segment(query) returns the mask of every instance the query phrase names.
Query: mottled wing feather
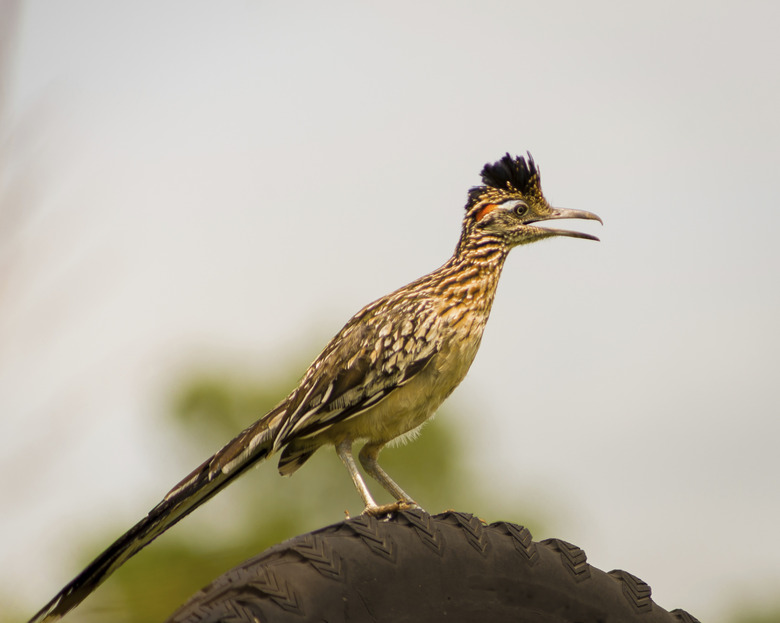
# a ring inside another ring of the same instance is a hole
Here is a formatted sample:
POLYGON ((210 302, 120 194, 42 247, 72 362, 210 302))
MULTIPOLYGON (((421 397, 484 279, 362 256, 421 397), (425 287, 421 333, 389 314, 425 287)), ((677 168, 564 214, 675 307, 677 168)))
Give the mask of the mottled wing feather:
POLYGON ((327 405, 322 409, 317 411, 316 418, 311 417, 298 421, 293 428, 293 432, 296 438, 306 438, 314 436, 329 426, 357 416, 375 406, 385 398, 394 390, 407 382, 423 369, 435 355, 435 351, 416 360, 405 369, 402 374, 385 377, 383 386, 375 384, 372 391, 365 391, 366 387, 360 384, 344 395, 353 394, 356 400, 348 404, 345 398, 334 401, 343 405, 334 409, 326 408, 331 405, 327 405))
POLYGON ((353 318, 331 342, 309 369, 295 396, 291 396, 288 413, 275 441, 275 450, 293 440, 314 436, 336 423, 356 416, 379 403, 395 389, 407 383, 427 365, 438 351, 442 336, 437 326, 441 321, 438 315, 423 302, 417 302, 414 308, 407 313, 393 315, 402 319, 396 326, 391 322, 380 320, 371 307, 365 309, 353 318), (410 314, 417 322, 409 321, 410 314), (337 367, 334 362, 343 362, 337 367))

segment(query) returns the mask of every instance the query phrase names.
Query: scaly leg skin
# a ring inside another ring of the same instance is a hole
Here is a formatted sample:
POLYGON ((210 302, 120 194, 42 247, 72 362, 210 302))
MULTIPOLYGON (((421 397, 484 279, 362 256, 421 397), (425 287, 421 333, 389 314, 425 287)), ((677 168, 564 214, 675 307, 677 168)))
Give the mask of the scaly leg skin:
POLYGON ((364 513, 380 508, 374 500, 363 478, 358 470, 352 454, 352 442, 350 438, 346 438, 334 446, 339 457, 349 472, 355 486, 365 505, 364 513))
MULTIPOLYGON (((391 492, 395 496, 400 498, 398 502, 379 506, 374 500, 363 478, 358 470, 352 454, 352 441, 348 438, 336 444, 336 452, 349 472, 355 486, 365 505, 362 514, 373 516, 383 516, 391 513, 418 507, 377 465, 375 466, 379 471, 395 488, 399 495, 391 492)), ((378 449, 373 454, 373 464, 377 463, 375 459, 378 449)), ((379 480, 372 470, 368 472, 379 480)), ((361 463, 365 459, 361 451, 361 463)))
MULTIPOLYGON (((360 461, 366 472, 370 475, 386 489, 398 502, 382 507, 384 513, 412 509, 422 509, 409 495, 402 490, 378 464, 378 455, 385 444, 366 444, 361 450, 359 454, 360 461)), ((363 512, 368 512, 368 508, 363 512)))

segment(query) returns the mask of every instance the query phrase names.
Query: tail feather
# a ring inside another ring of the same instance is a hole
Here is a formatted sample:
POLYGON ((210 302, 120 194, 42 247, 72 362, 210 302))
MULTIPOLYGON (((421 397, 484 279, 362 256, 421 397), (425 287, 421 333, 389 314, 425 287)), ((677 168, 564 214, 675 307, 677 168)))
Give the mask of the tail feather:
POLYGON ((126 561, 176 523, 208 500, 251 466, 267 458, 272 453, 277 420, 282 410, 278 408, 244 431, 201 465, 177 485, 140 521, 113 543, 94 560, 31 619, 29 623, 50 623, 59 619, 80 603, 126 561))

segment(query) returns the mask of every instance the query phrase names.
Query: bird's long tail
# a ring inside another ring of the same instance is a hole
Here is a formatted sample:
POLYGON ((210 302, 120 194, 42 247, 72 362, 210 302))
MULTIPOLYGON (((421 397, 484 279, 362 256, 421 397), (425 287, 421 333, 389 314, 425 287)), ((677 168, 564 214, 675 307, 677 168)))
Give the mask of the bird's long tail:
POLYGON ((140 521, 113 543, 94 560, 31 619, 29 623, 49 623, 58 620, 81 602, 127 560, 176 523, 205 502, 253 465, 268 457, 272 452, 277 423, 284 412, 284 405, 280 404, 263 418, 245 430, 202 464, 176 486, 140 521))

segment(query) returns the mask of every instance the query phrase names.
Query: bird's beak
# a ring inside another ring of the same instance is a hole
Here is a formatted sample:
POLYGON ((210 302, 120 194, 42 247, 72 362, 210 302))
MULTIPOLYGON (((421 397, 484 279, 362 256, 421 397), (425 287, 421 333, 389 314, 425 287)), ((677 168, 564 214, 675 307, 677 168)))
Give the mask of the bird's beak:
MULTIPOLYGON (((595 214, 587 211, 567 209, 563 208, 551 208, 549 214, 536 219, 527 223, 558 219, 578 219, 595 220, 603 225, 601 218, 595 214)), ((540 227, 540 229, 553 235, 565 236, 592 240, 599 241, 599 238, 592 235, 580 232, 540 227)))

